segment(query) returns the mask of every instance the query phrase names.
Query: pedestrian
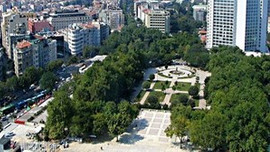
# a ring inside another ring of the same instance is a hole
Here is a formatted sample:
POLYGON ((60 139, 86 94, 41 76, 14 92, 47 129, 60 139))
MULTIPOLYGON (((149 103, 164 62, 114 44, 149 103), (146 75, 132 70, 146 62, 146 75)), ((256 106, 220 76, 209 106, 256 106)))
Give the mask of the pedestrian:
POLYGON ((103 147, 100 147, 101 150, 103 150, 103 147))

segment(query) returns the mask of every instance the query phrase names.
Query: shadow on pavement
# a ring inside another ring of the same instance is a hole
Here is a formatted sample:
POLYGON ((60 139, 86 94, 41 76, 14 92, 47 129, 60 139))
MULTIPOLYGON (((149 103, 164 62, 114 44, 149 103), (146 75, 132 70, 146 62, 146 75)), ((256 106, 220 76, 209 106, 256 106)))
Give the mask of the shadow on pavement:
POLYGON ((144 129, 147 127, 148 127, 148 121, 145 119, 135 119, 131 125, 129 126, 127 130, 129 133, 134 132, 134 133, 144 129))
POLYGON ((147 126, 148 128, 148 121, 145 119, 135 119, 132 124, 131 124, 127 130, 127 133, 122 135, 119 140, 120 143, 127 144, 133 144, 138 141, 142 140, 145 138, 142 136, 137 134, 139 131, 145 129, 147 126))
POLYGON ((85 139, 84 143, 85 142, 86 142, 94 144, 98 144, 103 143, 109 141, 110 141, 114 138, 112 137, 108 134, 104 134, 104 135, 99 136, 96 138, 91 138, 85 139))
POLYGON ((125 134, 121 136, 119 142, 125 144, 132 144, 136 143, 136 142, 144 139, 145 138, 141 136, 136 134, 132 134, 128 133, 129 134, 125 134))

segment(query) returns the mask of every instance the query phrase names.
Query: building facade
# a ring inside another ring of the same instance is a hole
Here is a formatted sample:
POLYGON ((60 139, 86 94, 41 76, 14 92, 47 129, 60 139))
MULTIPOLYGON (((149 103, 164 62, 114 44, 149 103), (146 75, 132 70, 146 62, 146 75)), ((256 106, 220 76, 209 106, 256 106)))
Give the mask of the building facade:
POLYGON ((207 9, 207 5, 203 5, 202 4, 198 5, 194 5, 193 8, 193 18, 198 21, 205 21, 206 19, 207 9))
POLYGON ((92 23, 82 24, 73 24, 63 31, 64 37, 64 42, 65 50, 71 54, 72 55, 81 55, 84 47, 87 46, 100 46, 102 41, 106 39, 108 37, 109 33, 109 26, 106 25, 106 24, 98 22, 90 22, 92 23))
POLYGON ((121 9, 118 9, 114 8, 116 9, 112 9, 102 10, 99 14, 99 20, 103 22, 108 25, 109 25, 110 28, 112 32, 115 31, 120 31, 124 25, 124 15, 121 9))
POLYGON ((23 41, 19 43, 18 43, 16 47, 15 47, 13 52, 14 54, 14 64, 15 74, 18 76, 22 75, 24 70, 28 67, 33 66, 33 52, 31 47, 31 43, 28 41, 23 41))
POLYGON ((268 33, 270 33, 270 16, 268 16, 268 33))
POLYGON ((57 50, 56 40, 54 40, 46 39, 40 36, 35 36, 35 38, 33 39, 24 40, 20 42, 18 42, 14 48, 14 52, 13 50, 14 56, 14 65, 15 73, 17 76, 21 76, 26 68, 33 66, 37 68, 41 67, 45 67, 48 63, 54 60, 56 60, 57 54, 56 52, 57 50))
POLYGON ((77 11, 78 10, 63 10, 59 11, 55 11, 54 13, 49 14, 49 16, 48 20, 52 26, 53 26, 55 31, 66 28, 70 25, 74 23, 86 23, 91 21, 92 19, 92 17, 87 15, 86 13, 77 11))
POLYGON ((148 29, 149 28, 157 29, 164 33, 170 33, 170 13, 168 11, 162 10, 152 10, 148 12, 147 12, 145 16, 145 25, 148 29))
POLYGON ((10 50, 10 43, 9 45, 10 39, 10 35, 15 34, 25 34, 27 30, 27 18, 24 14, 18 13, 15 11, 10 11, 12 12, 4 13, 2 15, 3 20, 1 24, 2 36, 2 44, 5 49, 8 56, 8 58, 12 59, 13 57, 13 53, 11 48, 10 50))
POLYGON ((267 52, 266 42, 267 24, 268 0, 245 0, 241 1, 233 0, 209 0, 208 3, 207 28, 207 42, 206 46, 208 49, 222 45, 237 46, 244 51, 254 51, 267 52))
POLYGON ((4 72, 4 55, 1 49, 0 52, 0 81, 3 80, 4 72))

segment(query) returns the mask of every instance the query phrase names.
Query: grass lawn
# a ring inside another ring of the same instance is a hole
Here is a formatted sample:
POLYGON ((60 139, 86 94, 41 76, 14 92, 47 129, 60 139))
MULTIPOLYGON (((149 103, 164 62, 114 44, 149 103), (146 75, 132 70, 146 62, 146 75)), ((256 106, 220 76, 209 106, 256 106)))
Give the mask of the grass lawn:
POLYGON ((166 78, 172 78, 172 76, 169 76, 165 75, 161 72, 159 72, 158 75, 166 78))
POLYGON ((193 99, 195 102, 195 106, 198 107, 199 105, 199 99, 193 99))
POLYGON ((199 89, 200 91, 200 85, 201 84, 197 83, 194 85, 197 86, 199 89))
POLYGON ((136 96, 138 97, 136 97, 139 102, 140 102, 140 101, 143 97, 146 91, 145 90, 141 90, 139 94, 136 96))
MULTIPOLYGON (((170 101, 171 102, 175 100, 178 100, 180 95, 182 94, 180 93, 178 94, 172 94, 170 101)), ((187 93, 186 95, 188 95, 187 93)))
POLYGON ((152 95, 156 96, 157 97, 159 102, 163 102, 164 98, 165 98, 165 94, 163 92, 154 91, 150 92, 150 93, 148 97, 152 95))
POLYGON ((176 86, 176 90, 183 91, 188 91, 191 85, 191 83, 179 82, 178 82, 176 86))
POLYGON ((157 81, 155 84, 153 89, 162 89, 162 85, 166 86, 165 87, 165 89, 169 88, 169 86, 171 82, 169 81, 168 81, 167 85, 165 81, 157 81))

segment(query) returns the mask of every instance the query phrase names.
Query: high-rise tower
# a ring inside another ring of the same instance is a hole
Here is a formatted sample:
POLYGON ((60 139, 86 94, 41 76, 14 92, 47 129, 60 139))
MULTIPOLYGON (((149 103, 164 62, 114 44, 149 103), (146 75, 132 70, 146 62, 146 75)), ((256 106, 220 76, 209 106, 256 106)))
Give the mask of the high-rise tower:
POLYGON ((221 45, 237 46, 244 51, 254 51, 267 52, 268 50, 266 46, 267 22, 268 0, 209 0, 208 3, 207 28, 207 43, 206 47, 210 48, 221 45))

